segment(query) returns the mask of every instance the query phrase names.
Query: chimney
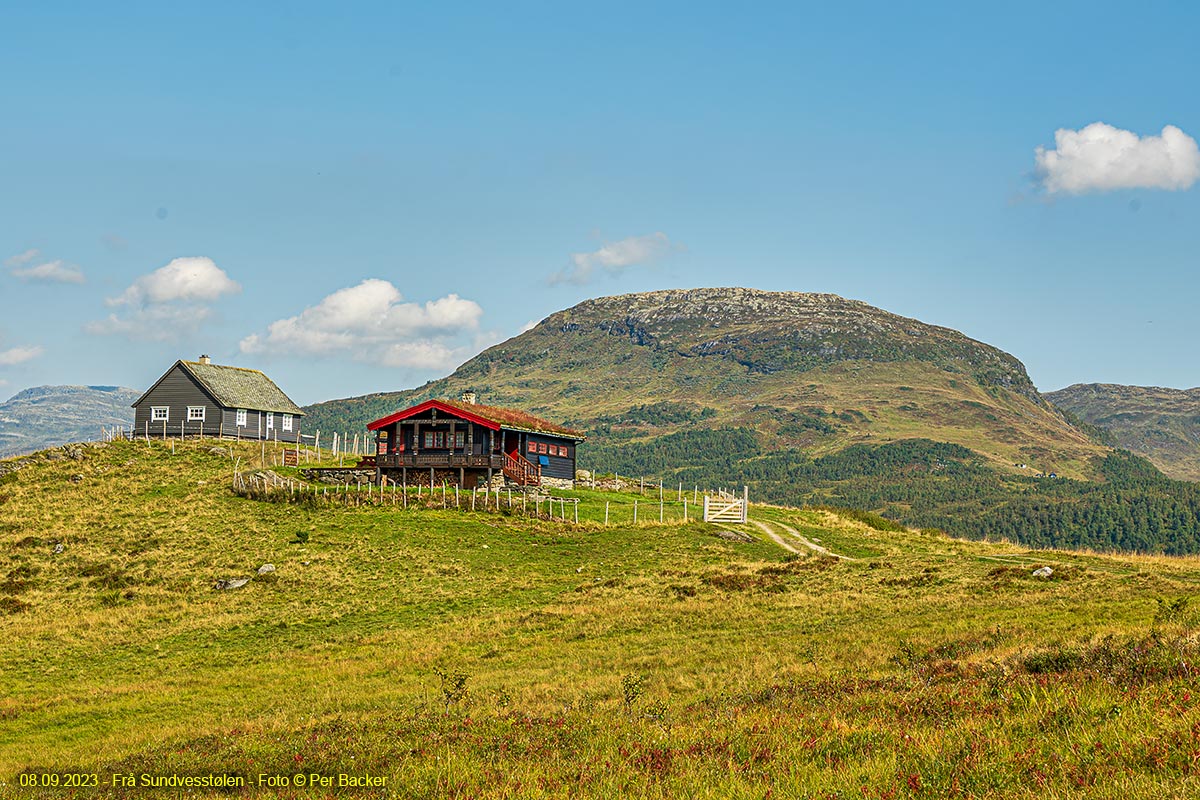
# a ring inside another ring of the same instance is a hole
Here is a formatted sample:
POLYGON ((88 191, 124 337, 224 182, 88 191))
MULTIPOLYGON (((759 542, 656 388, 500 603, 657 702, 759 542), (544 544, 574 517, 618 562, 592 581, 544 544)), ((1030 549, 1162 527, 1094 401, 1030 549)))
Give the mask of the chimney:
POLYGON ((460 395, 460 401, 472 405, 476 405, 477 395, 473 390, 465 390, 460 395))
POLYGON ((211 363, 211 358, 207 354, 203 354, 198 358, 199 363, 207 365, 211 363))

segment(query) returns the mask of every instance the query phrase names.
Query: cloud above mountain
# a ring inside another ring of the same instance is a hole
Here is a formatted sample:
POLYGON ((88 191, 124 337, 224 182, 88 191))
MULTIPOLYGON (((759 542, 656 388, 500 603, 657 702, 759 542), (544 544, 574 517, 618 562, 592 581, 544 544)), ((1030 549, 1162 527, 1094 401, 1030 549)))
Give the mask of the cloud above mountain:
POLYGON ((13 366, 35 359, 44 353, 44 348, 40 346, 32 346, 14 347, 6 350, 0 351, 0 367, 13 366))
POLYGON ((670 253, 673 246, 667 235, 660 231, 645 235, 630 237, 614 242, 609 242, 594 251, 570 254, 569 264, 551 275, 547 280, 550 285, 570 284, 581 285, 589 283, 598 272, 612 276, 619 275, 630 267, 652 263, 670 253))
POLYGON ((1042 187, 1050 195, 1063 194, 1076 195, 1125 189, 1187 190, 1200 178, 1200 148, 1194 139, 1175 126, 1166 125, 1159 135, 1144 136, 1100 122, 1095 122, 1079 130, 1063 129, 1056 130, 1054 150, 1039 146, 1035 152, 1036 174, 1042 187))
POLYGON ((422 303, 405 301, 399 290, 387 280, 370 278, 356 285, 338 290, 294 316, 272 322, 264 334, 253 334, 240 341, 242 353, 287 356, 347 357, 359 361, 368 361, 392 367, 429 369, 451 367, 470 354, 472 337, 478 332, 483 309, 475 302, 453 294, 422 303))

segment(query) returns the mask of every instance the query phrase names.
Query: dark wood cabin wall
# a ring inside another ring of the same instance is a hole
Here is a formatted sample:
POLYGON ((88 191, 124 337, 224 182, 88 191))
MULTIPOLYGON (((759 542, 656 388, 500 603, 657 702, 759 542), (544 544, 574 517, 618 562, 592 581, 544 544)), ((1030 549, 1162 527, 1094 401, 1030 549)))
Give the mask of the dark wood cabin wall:
MULTIPOLYGON (((542 476, 574 480, 576 468, 576 444, 574 440, 556 437, 550 435, 529 433, 524 435, 528 441, 538 443, 553 444, 557 446, 565 446, 569 452, 567 457, 554 456, 546 455, 550 463, 546 466, 541 467, 542 476)), ((539 454, 529 453, 527 447, 523 447, 521 455, 535 464, 539 464, 539 454)))
POLYGON ((167 435, 179 436, 180 422, 184 422, 186 435, 197 435, 202 431, 200 422, 187 422, 187 407, 203 405, 206 409, 202 432, 207 436, 218 436, 221 426, 221 409, 186 371, 176 365, 135 408, 134 430, 140 435, 149 430, 150 435, 162 436, 163 423, 152 421, 152 406, 166 406, 170 409, 167 424, 167 435))
POLYGON ((304 417, 293 415, 292 431, 285 431, 282 426, 283 413, 274 413, 274 428, 269 430, 266 426, 267 412, 247 409, 246 425, 239 428, 236 424, 237 409, 225 409, 221 430, 223 435, 231 438, 256 439, 261 435, 271 441, 294 443, 298 441, 301 433, 304 417))

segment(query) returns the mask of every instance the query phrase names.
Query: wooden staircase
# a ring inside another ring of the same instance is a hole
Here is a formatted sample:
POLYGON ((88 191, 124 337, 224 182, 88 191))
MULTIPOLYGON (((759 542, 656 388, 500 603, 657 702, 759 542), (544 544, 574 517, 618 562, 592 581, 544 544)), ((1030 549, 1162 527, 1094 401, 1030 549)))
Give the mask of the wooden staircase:
POLYGON ((530 462, 518 454, 505 454, 504 466, 502 470, 505 477, 521 486, 541 485, 540 467, 530 462))

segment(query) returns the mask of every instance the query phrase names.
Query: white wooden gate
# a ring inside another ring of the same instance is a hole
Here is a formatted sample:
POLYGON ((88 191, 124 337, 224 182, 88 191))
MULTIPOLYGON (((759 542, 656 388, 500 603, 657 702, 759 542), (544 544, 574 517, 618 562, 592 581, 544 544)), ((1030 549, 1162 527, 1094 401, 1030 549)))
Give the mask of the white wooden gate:
POLYGON ((742 498, 723 494, 718 497, 704 496, 704 522, 712 522, 747 523, 748 501, 748 488, 744 486, 742 498))

